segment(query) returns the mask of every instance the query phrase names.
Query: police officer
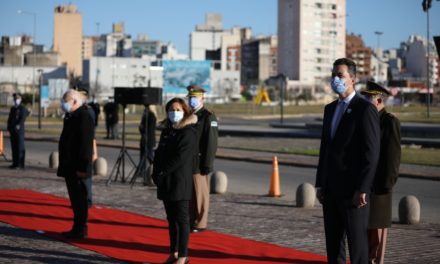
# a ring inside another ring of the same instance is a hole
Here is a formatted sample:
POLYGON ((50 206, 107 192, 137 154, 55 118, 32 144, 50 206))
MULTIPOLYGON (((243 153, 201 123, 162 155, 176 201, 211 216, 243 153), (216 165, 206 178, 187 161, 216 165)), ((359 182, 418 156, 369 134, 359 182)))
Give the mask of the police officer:
POLYGON ((25 165, 25 147, 24 140, 25 128, 24 123, 30 112, 22 105, 22 97, 20 93, 14 93, 13 96, 14 102, 14 106, 10 110, 8 119, 7 124, 7 128, 10 134, 11 147, 12 151, 12 158, 13 164, 8 168, 15 169, 24 169, 25 165))
POLYGON ((388 90, 374 82, 368 81, 366 90, 361 92, 371 103, 375 105, 379 113, 381 135, 379 163, 376 172, 373 185, 373 189, 371 194, 368 232, 369 246, 369 263, 384 263, 384 258, 387 235, 387 228, 391 227, 392 215, 392 187, 397 183, 401 154, 401 144, 400 123, 397 117, 386 111, 385 106, 385 100, 391 94, 388 90))
POLYGON ((206 91, 198 86, 192 85, 187 87, 188 93, 189 105, 198 119, 197 126, 199 146, 199 153, 194 165, 193 179, 194 185, 194 194, 192 204, 191 218, 192 232, 199 232, 204 231, 207 227, 208 222, 209 200, 209 181, 208 174, 213 171, 213 165, 217 148, 218 128, 217 120, 215 115, 204 107, 204 95, 206 91))

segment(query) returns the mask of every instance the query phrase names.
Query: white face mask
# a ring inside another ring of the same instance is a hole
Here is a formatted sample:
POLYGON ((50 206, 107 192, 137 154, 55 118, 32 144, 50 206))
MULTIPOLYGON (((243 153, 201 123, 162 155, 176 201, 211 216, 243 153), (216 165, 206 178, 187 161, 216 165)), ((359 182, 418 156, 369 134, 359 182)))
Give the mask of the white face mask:
POLYGON ((16 106, 20 105, 21 101, 23 100, 21 99, 16 99, 15 98, 14 103, 16 106))
POLYGON ((168 114, 168 119, 169 119, 171 123, 175 124, 179 122, 183 119, 184 115, 184 112, 182 111, 169 111, 168 114))

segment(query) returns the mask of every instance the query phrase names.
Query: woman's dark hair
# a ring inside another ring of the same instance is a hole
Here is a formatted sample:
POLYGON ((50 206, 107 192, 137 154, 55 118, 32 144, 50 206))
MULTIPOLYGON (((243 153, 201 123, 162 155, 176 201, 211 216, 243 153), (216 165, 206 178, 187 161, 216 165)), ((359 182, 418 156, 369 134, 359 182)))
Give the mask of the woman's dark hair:
POLYGON ((184 118, 190 115, 191 115, 191 110, 184 100, 181 98, 176 97, 167 102, 167 103, 165 107, 166 112, 168 112, 172 105, 172 104, 177 102, 178 103, 181 105, 184 113, 184 118))
POLYGON ((351 77, 355 77, 356 75, 356 66, 355 62, 347 58, 339 58, 341 59, 337 59, 333 64, 333 68, 334 70, 336 66, 342 65, 346 65, 348 69, 348 73, 349 73, 351 77))

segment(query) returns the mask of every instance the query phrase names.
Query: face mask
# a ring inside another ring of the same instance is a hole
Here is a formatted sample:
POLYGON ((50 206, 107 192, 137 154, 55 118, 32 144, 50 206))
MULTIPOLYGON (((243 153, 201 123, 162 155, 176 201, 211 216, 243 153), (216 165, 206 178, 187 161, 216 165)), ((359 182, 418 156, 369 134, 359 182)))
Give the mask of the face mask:
POLYGON ((199 98, 195 97, 190 97, 189 100, 189 105, 193 110, 198 108, 201 104, 199 98))
POLYGON ((343 94, 346 90, 347 89, 346 87, 345 80, 341 78, 337 77, 334 77, 331 81, 331 87, 334 92, 338 94, 343 94))
POLYGON ((69 113, 72 107, 71 103, 70 102, 66 102, 62 100, 61 103, 61 108, 64 112, 69 113))
POLYGON ((171 123, 175 124, 179 122, 183 119, 184 113, 183 111, 169 111, 168 114, 168 119, 169 119, 171 123))
POLYGON ((20 105, 21 101, 21 99, 15 99, 14 103, 15 103, 16 106, 20 105))

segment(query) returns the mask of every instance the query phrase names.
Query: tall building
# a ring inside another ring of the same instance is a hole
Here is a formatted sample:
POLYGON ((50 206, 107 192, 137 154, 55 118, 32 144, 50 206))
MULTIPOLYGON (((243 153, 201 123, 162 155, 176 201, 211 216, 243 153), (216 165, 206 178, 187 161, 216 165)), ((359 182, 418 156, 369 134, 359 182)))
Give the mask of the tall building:
POLYGON ((54 37, 53 50, 59 54, 61 63, 67 64, 68 71, 73 73, 76 77, 82 75, 82 36, 83 38, 82 29, 82 17, 75 5, 59 5, 54 10, 54 37))
POLYGON ((260 84, 268 78, 277 74, 277 39, 275 36, 271 36, 272 37, 259 38, 247 41, 242 44, 241 71, 241 83, 246 85, 255 84, 260 84))
POLYGON ((353 60, 357 66, 357 78, 362 81, 370 79, 372 75, 371 71, 372 51, 370 48, 365 45, 361 35, 349 34, 346 37, 346 57, 353 60))
POLYGON ((291 80, 297 80, 304 83, 319 83, 328 78, 330 74, 334 60, 345 56, 346 12, 346 0, 319 0, 315 1, 301 0, 278 0, 278 73, 282 73, 291 80))

